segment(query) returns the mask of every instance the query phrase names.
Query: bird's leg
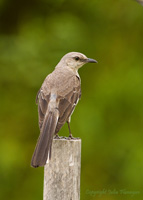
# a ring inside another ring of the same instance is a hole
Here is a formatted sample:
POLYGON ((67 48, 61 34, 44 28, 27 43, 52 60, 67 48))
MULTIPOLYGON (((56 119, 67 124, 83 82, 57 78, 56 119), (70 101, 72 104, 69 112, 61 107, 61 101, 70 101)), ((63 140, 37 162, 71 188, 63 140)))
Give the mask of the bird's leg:
POLYGON ((75 137, 73 137, 71 132, 70 125, 69 121, 67 121, 69 132, 69 139, 73 139, 75 137))

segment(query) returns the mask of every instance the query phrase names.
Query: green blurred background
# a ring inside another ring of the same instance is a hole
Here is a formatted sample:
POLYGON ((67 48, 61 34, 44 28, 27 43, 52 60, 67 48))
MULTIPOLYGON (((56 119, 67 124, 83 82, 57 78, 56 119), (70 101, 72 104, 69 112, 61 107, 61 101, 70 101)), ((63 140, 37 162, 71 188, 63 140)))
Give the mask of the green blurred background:
MULTIPOLYGON (((134 199, 138 200, 143 199, 143 6, 132 0, 119 0, 121 1, 109 0, 102 1, 96 0, 74 0, 70 1, 64 0, 0 0, 0 89, 1 93, 0 104, 0 131, 1 135, 0 144, 0 199, 23 200, 37 200, 42 199, 43 187, 43 168, 34 169, 30 167, 30 161, 39 133, 37 113, 37 107, 35 103, 36 94, 44 79, 53 69, 63 55, 71 51, 78 51, 98 60, 98 64, 94 65, 89 64, 84 66, 79 72, 82 79, 82 99, 79 103, 72 117, 71 126, 73 135, 82 138, 82 157, 81 180, 81 200, 93 200, 97 199, 107 200, 134 199), (121 194, 121 190, 131 194, 121 194), (103 192, 104 190, 105 194, 97 194, 103 192)), ((66 124, 60 132, 60 135, 68 135, 68 130, 66 124)))

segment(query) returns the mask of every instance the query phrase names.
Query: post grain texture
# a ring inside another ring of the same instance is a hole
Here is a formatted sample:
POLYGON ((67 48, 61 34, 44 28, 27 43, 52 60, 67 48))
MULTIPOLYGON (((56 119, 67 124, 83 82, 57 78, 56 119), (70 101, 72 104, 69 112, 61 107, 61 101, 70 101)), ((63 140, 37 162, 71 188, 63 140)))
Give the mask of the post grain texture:
POLYGON ((80 200, 80 180, 81 160, 81 139, 67 140, 69 139, 55 139, 53 140, 52 151, 52 157, 50 161, 45 165, 44 170, 44 200, 80 200))

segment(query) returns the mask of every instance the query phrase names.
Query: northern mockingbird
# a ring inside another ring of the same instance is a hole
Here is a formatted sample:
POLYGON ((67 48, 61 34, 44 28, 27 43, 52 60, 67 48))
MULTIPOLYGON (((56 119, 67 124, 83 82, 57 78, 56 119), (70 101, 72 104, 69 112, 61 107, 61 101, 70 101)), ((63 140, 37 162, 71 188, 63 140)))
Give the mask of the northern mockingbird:
POLYGON ((75 52, 70 52, 62 57, 62 58, 55 68, 53 72, 47 76, 38 92, 36 99, 36 103, 38 104, 39 124, 40 130, 40 134, 31 162, 31 166, 35 167, 44 166, 47 160, 51 158, 51 150, 53 137, 57 134, 63 125, 67 122, 69 130, 69 138, 72 138, 72 136, 69 123, 70 123, 70 118, 81 96, 81 84, 80 77, 78 73, 78 69, 87 63, 97 63, 97 61, 91 58, 87 58, 84 54, 75 52))

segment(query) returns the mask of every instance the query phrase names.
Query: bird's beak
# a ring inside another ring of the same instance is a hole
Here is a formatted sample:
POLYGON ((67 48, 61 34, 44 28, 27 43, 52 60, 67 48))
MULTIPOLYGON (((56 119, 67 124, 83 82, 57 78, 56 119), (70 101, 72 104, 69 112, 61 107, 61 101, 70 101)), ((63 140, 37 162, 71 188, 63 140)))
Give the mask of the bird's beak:
POLYGON ((87 59, 87 63, 98 63, 96 60, 89 58, 87 59))

